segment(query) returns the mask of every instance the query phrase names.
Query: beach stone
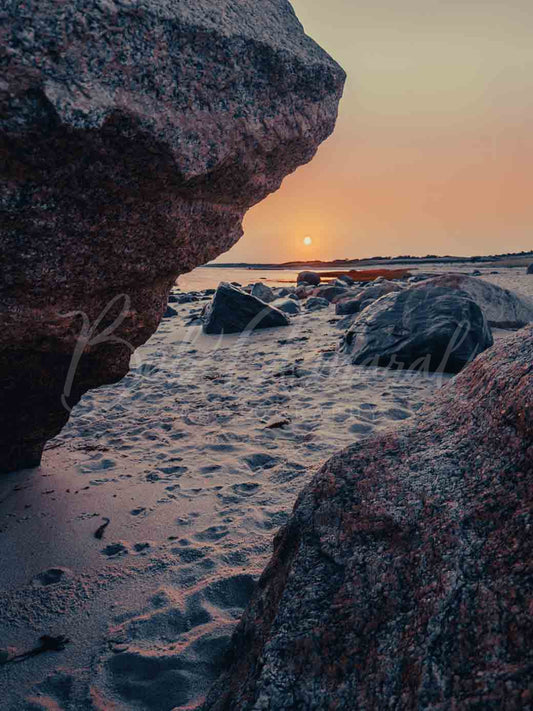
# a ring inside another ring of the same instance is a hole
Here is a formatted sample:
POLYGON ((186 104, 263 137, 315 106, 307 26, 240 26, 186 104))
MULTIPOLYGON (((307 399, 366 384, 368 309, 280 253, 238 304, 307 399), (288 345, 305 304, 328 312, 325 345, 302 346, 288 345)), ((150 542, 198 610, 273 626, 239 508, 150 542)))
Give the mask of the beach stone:
POLYGON ((274 291, 276 299, 287 297, 291 296, 294 293, 295 289, 294 287, 289 288, 287 287, 282 287, 275 290, 274 291))
MULTIPOLYGON (((526 274, 527 273, 529 275, 533 274, 533 263, 532 263, 528 266, 526 274)), ((498 272, 493 272, 496 273, 498 272)))
POLYGON ((251 292, 252 295, 266 303, 269 303, 275 300, 275 295, 272 289, 266 285, 260 282, 256 282, 252 287, 251 292))
POLYGON ((359 312, 361 307, 361 300, 359 296, 354 298, 346 298, 336 302, 335 311, 337 315, 350 315, 355 314, 359 312))
POLYGON ((291 517, 275 538, 273 554, 232 639, 226 667, 208 695, 203 711, 288 711, 293 709, 340 710, 392 709, 421 710, 454 709, 527 710, 531 704, 532 622, 530 613, 532 544, 529 513, 533 505, 531 474, 533 470, 533 327, 525 328, 484 353, 434 396, 433 401, 405 424, 354 444, 329 460, 300 494, 291 517))
POLYGON ((280 299, 273 302, 272 305, 280 310, 285 313, 293 315, 299 314, 301 311, 301 306, 298 300, 295 300, 288 298, 284 299, 280 299))
POLYGON ((404 287, 401 285, 387 280, 383 280, 378 284, 372 282, 362 287, 358 293, 351 292, 351 297, 346 299, 342 298, 336 301, 336 313, 339 315, 348 315, 357 313, 361 311, 380 297, 390 293, 401 291, 404 287))
POLYGON ((290 323, 288 317, 278 309, 266 304, 258 298, 235 287, 228 283, 222 282, 219 286, 213 299, 206 309, 202 317, 203 321, 203 329, 206 334, 221 334, 236 333, 258 329, 286 326, 290 323))
POLYGON ((359 297, 360 301, 360 311, 361 311, 376 300, 387 294, 401 291, 404 287, 397 283, 386 280, 382 278, 380 282, 376 285, 375 281, 368 284, 359 297))
POLYGON ((478 278, 473 278, 463 274, 451 273, 435 277, 420 283, 424 285, 431 285, 461 291, 468 294, 480 307, 491 327, 507 329, 520 328, 533 321, 533 299, 520 295, 491 283, 478 278))
POLYGON ((328 285, 324 285, 314 291, 314 295, 327 300, 327 301, 332 303, 340 298, 345 296, 350 293, 349 289, 346 285, 342 286, 328 285))
POLYGON ((298 284, 304 283, 308 285, 314 286, 318 286, 321 282, 321 278, 319 274, 315 272, 309 271, 303 271, 298 274, 297 279, 298 284))
POLYGON ((0 165, 3 183, 0 252, 2 275, 0 290, 0 471, 38 466, 45 441, 57 434, 68 420, 70 410, 87 390, 121 379, 128 371, 131 353, 153 334, 162 318, 175 278, 227 251, 242 235, 242 219, 249 208, 279 188, 284 177, 309 160, 334 128, 345 76, 339 66, 306 35, 288 0, 219 0, 74 0, 58 3, 53 0, 30 0, 5 4, 1 46, 5 50, 0 87, 0 121, 4 140, 0 165))
POLYGON ((336 281, 344 283, 345 285, 352 286, 355 284, 355 280, 353 278, 346 274, 341 274, 336 280, 336 281))
POLYGON ((444 287, 428 285, 415 287, 386 295, 375 301, 356 316, 344 337, 342 351, 351 354, 352 362, 356 365, 378 366, 457 373, 479 354, 493 344, 491 331, 480 308, 467 294, 444 287))
POLYGON ((330 303, 328 300, 320 297, 310 297, 306 302, 305 306, 308 311, 315 311, 324 309, 329 307, 330 303))
POLYGON ((163 318, 169 318, 174 317, 178 315, 178 313, 173 307, 169 306, 168 305, 163 315, 163 318))
POLYGON ((296 288, 295 295, 301 300, 305 300, 314 293, 315 287, 308 285, 301 285, 296 288))

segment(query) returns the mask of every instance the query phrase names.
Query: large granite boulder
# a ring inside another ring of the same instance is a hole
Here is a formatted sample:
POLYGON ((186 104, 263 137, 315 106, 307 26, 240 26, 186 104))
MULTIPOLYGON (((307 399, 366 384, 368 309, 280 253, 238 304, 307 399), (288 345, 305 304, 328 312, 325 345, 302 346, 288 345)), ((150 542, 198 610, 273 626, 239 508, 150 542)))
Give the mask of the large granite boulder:
POLYGON ((457 373, 479 354, 493 344, 492 335, 481 309, 466 293, 430 285, 415 287, 386 295, 373 302, 354 318, 343 339, 342 350, 351 354, 353 364, 359 365, 407 368, 418 370, 457 373))
POLYGON ((422 283, 451 289, 460 290, 468 294, 479 306, 483 312, 490 326, 504 329, 520 328, 533 321, 533 300, 478 278, 474 278, 463 274, 451 273, 432 278, 422 283))
POLYGON ((205 263, 232 246, 242 233, 242 219, 247 209, 278 188, 284 176, 312 158, 318 146, 333 131, 345 73, 304 32, 287 0, 129 0, 125 2, 97 0, 30 0, 5 4, 0 40, 4 51, 0 85, 1 167, 2 177, 0 259, 3 268, 0 289, 0 471, 38 465, 44 443, 64 426, 71 408, 86 390, 121 378, 127 372, 131 353, 155 331, 165 309, 168 292, 177 275, 205 263))
POLYGON ((239 289, 226 282, 222 282, 217 289, 215 295, 202 316, 204 332, 208 334, 221 334, 238 333, 260 329, 285 326, 290 324, 288 317, 282 311, 239 289))
POLYGON ((528 327, 486 352, 437 394, 434 401, 406 426, 362 441, 329 460, 300 495, 291 518, 274 540, 274 554, 235 633, 227 668, 208 696, 204 711, 287 711, 294 709, 361 711, 384 709, 525 711, 532 705, 533 625, 529 607, 532 593, 532 543, 530 514, 533 503, 533 327, 528 327))

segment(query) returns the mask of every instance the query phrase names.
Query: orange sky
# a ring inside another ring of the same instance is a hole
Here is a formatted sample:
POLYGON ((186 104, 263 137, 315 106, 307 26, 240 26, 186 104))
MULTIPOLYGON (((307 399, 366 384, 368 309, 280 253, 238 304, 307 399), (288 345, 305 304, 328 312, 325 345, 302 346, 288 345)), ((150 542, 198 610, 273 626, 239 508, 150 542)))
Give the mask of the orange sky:
POLYGON ((336 132, 322 147, 313 162, 286 179, 281 189, 247 214, 243 239, 217 261, 278 261, 408 254, 481 254, 533 249, 533 129, 533 7, 528 0, 306 0, 293 0, 293 5, 307 32, 337 59, 349 75, 336 132), (312 236, 313 245, 305 247, 304 236, 312 236))

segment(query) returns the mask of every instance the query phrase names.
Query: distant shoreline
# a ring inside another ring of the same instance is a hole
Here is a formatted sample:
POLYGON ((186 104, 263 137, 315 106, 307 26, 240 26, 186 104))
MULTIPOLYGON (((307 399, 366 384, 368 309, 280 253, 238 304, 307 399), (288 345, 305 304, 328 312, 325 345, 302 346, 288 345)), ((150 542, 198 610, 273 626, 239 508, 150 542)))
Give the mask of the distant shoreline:
POLYGON ((452 256, 438 256, 430 255, 423 257, 400 256, 396 257, 375 257, 367 259, 341 259, 330 261, 313 260, 309 261, 294 261, 282 263, 209 263, 204 267, 213 268, 225 268, 259 270, 266 270, 323 269, 340 268, 344 269, 389 264, 410 264, 414 263, 425 264, 432 264, 439 263, 446 264, 463 263, 468 262, 474 264, 492 264, 504 267, 519 267, 528 266, 533 260, 533 252, 528 252, 468 257, 452 256))

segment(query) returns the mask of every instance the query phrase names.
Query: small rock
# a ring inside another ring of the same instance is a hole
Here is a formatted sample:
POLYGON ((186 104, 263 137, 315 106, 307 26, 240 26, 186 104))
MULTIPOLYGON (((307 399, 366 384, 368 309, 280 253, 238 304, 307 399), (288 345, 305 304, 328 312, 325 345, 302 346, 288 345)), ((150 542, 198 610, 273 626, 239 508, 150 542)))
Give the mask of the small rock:
POLYGON ((330 307, 329 306, 329 300, 319 297, 311 297, 306 302, 305 306, 308 311, 316 311, 330 307))
POLYGON ((272 289, 266 285, 260 282, 258 282, 253 285, 251 290, 251 294, 255 297, 266 303, 271 303, 276 298, 272 289))
POLYGON ((303 283, 308 285, 317 286, 321 283, 321 278, 319 274, 315 272, 309 271, 303 271, 298 274, 297 281, 298 285, 303 283))
POLYGON ((299 301, 288 298, 284 299, 280 299, 273 302, 272 305, 281 311, 293 315, 299 314, 301 311, 301 307, 299 301))
POLYGON ((168 305, 163 316, 163 318, 169 318, 174 317, 178 315, 178 313, 173 307, 169 306, 168 305))
POLYGON ((337 302, 336 305, 335 311, 337 315, 349 315, 354 314, 359 312, 361 305, 361 300, 358 296, 357 298, 348 298, 337 302))

